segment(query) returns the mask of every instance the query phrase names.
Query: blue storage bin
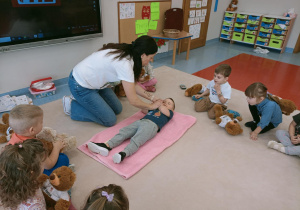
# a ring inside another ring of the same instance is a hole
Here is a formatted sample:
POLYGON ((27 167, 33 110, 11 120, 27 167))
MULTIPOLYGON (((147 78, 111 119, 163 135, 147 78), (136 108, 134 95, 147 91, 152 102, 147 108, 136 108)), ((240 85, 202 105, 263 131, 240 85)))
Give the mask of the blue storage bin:
POLYGON ((290 20, 281 19, 277 19, 276 22, 276 24, 280 24, 289 25, 290 21, 290 20))
POLYGON ((280 30, 274 29, 273 32, 273 34, 281 35, 285 35, 286 33, 286 31, 284 30, 280 30))
POLYGON ((260 16, 256 16, 250 15, 249 14, 248 19, 251 20, 255 21, 260 19, 260 16))
POLYGON ((241 23, 246 23, 247 21, 247 19, 238 18, 237 17, 236 22, 241 23))
POLYGON ((273 28, 274 24, 272 23, 268 23, 262 22, 261 25, 262 27, 267 28, 273 28))
POLYGON ((235 26, 234 31, 237 32, 244 32, 246 30, 243 28, 236 28, 235 26))
POLYGON ((224 26, 223 24, 222 29, 225 30, 232 30, 232 27, 228 26, 224 26))
POLYGON ((229 21, 233 21, 234 18, 230 17, 225 17, 224 20, 229 21))
POLYGON ((252 25, 247 25, 247 29, 250 30, 258 30, 258 26, 252 25))
POLYGON ((256 41, 256 44, 266 46, 268 45, 268 42, 266 42, 256 41))
POLYGON ((221 34, 220 38, 221 36, 221 38, 230 39, 230 35, 221 34))
POLYGON ((271 34, 267 33, 259 32, 259 36, 267 38, 270 38, 271 34))

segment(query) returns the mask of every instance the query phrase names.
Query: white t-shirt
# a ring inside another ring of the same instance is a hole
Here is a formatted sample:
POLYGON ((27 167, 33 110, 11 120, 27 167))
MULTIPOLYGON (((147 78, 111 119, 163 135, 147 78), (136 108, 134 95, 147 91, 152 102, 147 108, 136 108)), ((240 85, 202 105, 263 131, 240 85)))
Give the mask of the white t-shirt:
POLYGON ((44 193, 45 193, 54 200, 57 201, 60 199, 67 200, 65 201, 70 201, 70 198, 67 191, 60 191, 55 189, 51 184, 48 178, 44 183, 43 185, 43 189, 44 193))
MULTIPOLYGON (((212 81, 210 81, 206 88, 210 90, 209 98, 212 103, 222 104, 220 100, 219 99, 217 92, 214 87, 215 85, 215 83, 213 79, 212 81)), ((227 81, 226 83, 221 85, 221 90, 222 94, 225 99, 228 99, 224 105, 227 105, 228 101, 231 97, 231 87, 227 81)))
POLYGON ((133 60, 129 58, 125 58, 121 60, 113 58, 119 54, 111 54, 107 55, 108 51, 109 52, 114 50, 111 49, 104 50, 95 52, 86 58, 76 65, 73 69, 73 76, 78 83, 83 87, 90 89, 101 89, 117 85, 122 80, 129 82, 134 83, 133 60))

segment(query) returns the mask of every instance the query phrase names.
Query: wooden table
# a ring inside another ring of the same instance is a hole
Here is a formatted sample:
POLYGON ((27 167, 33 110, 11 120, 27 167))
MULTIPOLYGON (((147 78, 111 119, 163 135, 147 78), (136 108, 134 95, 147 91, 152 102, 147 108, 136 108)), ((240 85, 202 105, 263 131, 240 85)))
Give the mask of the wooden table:
MULTIPOLYGON (((183 39, 188 39, 188 45, 187 49, 186 60, 190 59, 189 58, 189 54, 190 48, 191 38, 193 35, 184 31, 181 31, 179 34, 179 36, 175 38, 171 38, 167 37, 162 34, 154 35, 150 35, 154 38, 160 39, 173 40, 174 42, 173 50, 173 54, 172 65, 176 64, 175 63, 175 59, 177 43, 178 39, 179 41, 179 42, 183 39)), ((179 43, 178 54, 180 54, 180 52, 181 44, 179 43)))

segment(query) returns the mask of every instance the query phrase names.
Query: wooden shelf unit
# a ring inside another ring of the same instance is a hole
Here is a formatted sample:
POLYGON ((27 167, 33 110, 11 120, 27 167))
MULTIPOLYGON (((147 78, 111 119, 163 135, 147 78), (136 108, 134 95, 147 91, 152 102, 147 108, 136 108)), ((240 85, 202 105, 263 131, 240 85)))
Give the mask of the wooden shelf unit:
POLYGON ((252 13, 237 11, 233 12, 225 11, 220 36, 220 41, 225 40, 230 40, 230 43, 239 42, 253 45, 255 47, 260 46, 272 49, 279 50, 282 54, 284 52, 292 27, 294 23, 294 18, 272 15, 267 15, 252 13), (282 28, 277 24, 281 24, 282 28))

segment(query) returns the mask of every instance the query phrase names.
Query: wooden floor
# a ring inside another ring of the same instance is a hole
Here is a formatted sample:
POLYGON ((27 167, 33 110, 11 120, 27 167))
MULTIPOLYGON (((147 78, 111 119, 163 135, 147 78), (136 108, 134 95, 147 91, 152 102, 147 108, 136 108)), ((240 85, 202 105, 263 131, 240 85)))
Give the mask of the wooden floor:
POLYGON ((260 57, 243 53, 219 63, 197 72, 193 74, 193 75, 207 79, 212 81, 215 68, 219 65, 224 63, 229 64, 232 68, 232 72, 229 78, 229 82, 232 88, 239 89, 237 90, 244 91, 247 87, 247 86, 255 82, 261 82, 267 86, 269 92, 282 98, 287 99, 294 101, 299 109, 300 107, 300 83, 300 66, 295 65, 260 57))

